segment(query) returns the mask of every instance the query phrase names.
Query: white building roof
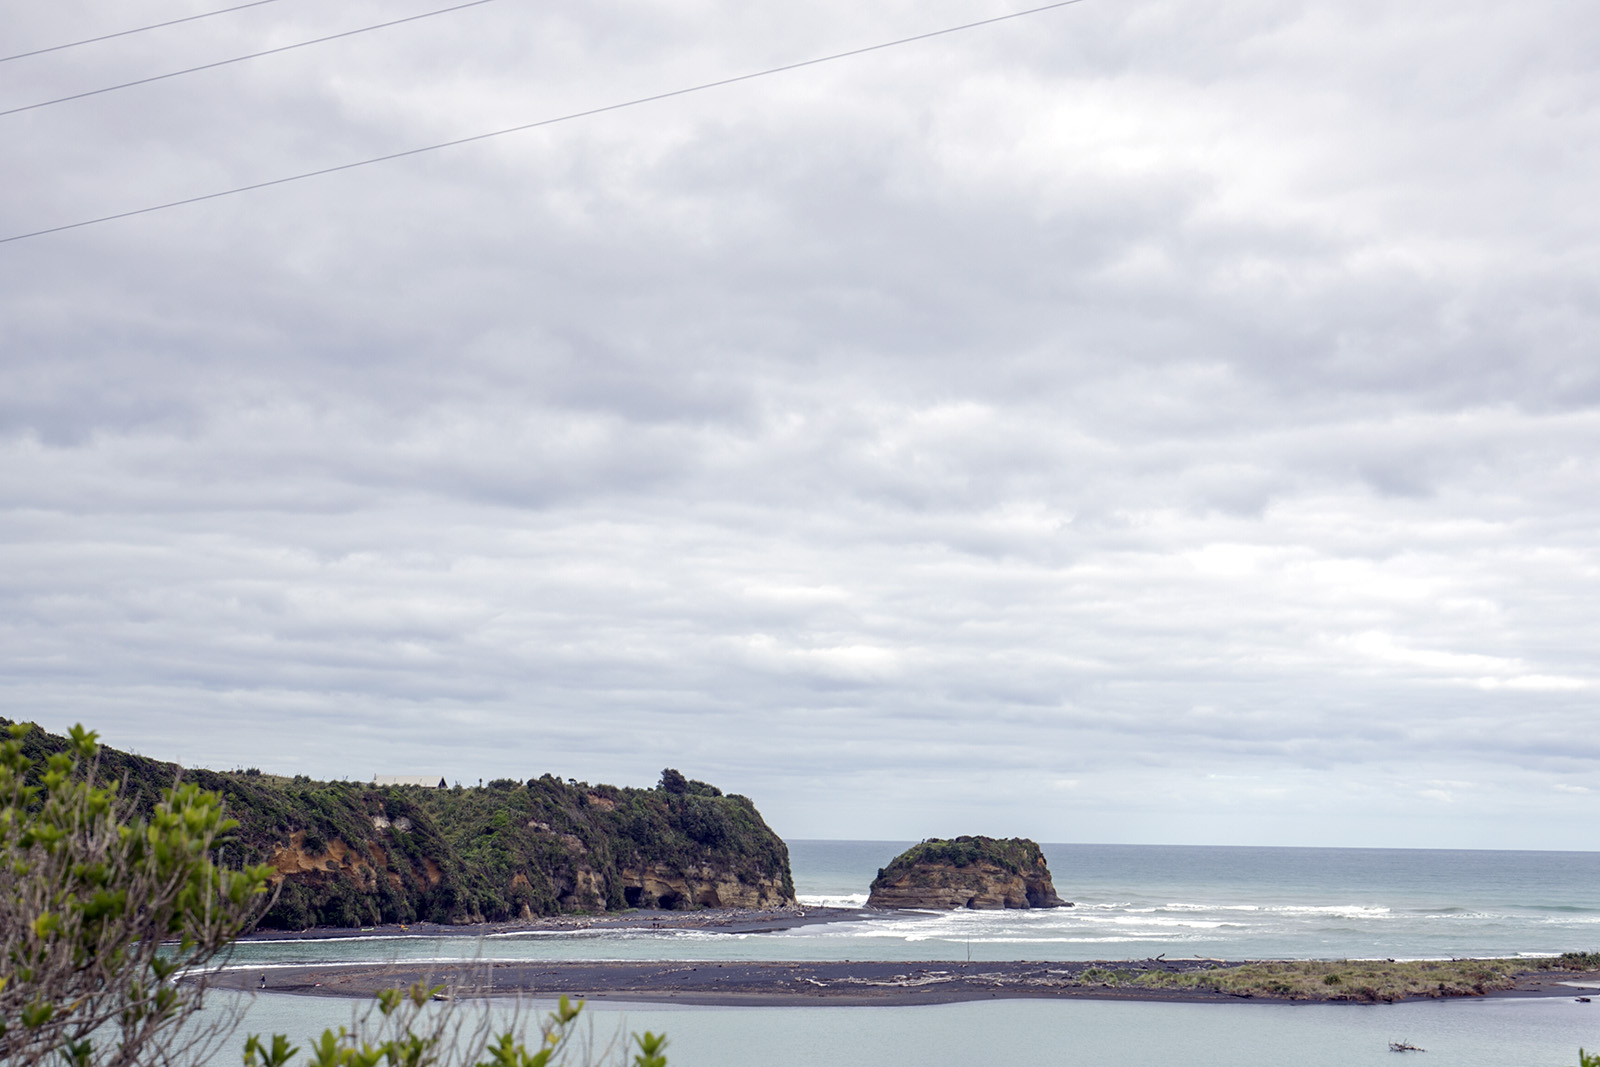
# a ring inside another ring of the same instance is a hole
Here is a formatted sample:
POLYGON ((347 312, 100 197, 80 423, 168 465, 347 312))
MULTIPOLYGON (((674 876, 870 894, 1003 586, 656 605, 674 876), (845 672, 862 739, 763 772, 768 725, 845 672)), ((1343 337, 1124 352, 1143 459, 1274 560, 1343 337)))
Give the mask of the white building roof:
POLYGON ((415 786, 437 788, 444 785, 444 780, 441 776, 391 775, 374 775, 373 786, 415 786))

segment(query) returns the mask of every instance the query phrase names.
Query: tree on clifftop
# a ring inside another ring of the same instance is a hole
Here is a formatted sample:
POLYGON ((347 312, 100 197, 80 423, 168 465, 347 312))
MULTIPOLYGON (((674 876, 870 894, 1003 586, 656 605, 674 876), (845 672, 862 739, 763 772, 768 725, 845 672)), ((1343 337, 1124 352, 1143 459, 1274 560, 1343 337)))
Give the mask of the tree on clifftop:
POLYGON ((673 795, 689 795, 714 798, 723 796, 722 790, 705 782, 688 778, 676 769, 664 768, 657 789, 673 795))

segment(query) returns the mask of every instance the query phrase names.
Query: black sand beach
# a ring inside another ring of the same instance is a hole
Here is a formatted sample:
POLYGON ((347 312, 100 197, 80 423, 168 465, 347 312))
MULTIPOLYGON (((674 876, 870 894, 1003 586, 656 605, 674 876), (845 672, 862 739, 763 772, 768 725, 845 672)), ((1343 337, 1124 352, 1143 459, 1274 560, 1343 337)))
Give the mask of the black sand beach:
MULTIPOLYGON (((1230 993, 1078 984, 1078 976, 1094 966, 1139 974, 1153 972, 1182 973, 1219 967, 1204 959, 1085 962, 972 962, 836 961, 832 962, 582 961, 495 962, 492 966, 340 965, 275 968, 268 972, 267 992, 328 996, 369 997, 380 989, 419 982, 448 987, 459 996, 518 996, 551 998, 564 994, 574 998, 730 1006, 763 1004, 912 1005, 1017 997, 1199 1002, 1223 1002, 1247 999, 1293 1003, 1309 1003, 1263 993, 1248 997, 1230 993)), ((1513 989, 1485 994, 1491 996, 1577 996, 1584 992, 1566 981, 1597 980, 1594 975, 1529 971, 1513 989)), ((255 989, 262 972, 240 968, 225 973, 217 984, 223 988, 255 989)))
MULTIPOLYGON (((888 961, 833 962, 543 961, 454 968, 401 965, 367 966, 340 965, 274 969, 268 973, 268 991, 329 996, 369 996, 383 988, 423 981, 469 991, 471 995, 513 995, 676 1002, 705 1005, 804 1003, 901 1005, 946 1003, 995 997, 1117 995, 1123 999, 1220 999, 1191 993, 1167 995, 1164 991, 1099 990, 1065 986, 1063 976, 1095 966, 1089 963, 912 963, 888 961)), ((226 988, 254 989, 260 974, 240 969, 228 972, 219 984, 226 988)), ((1181 968, 1183 964, 1162 964, 1163 968, 1181 968)))

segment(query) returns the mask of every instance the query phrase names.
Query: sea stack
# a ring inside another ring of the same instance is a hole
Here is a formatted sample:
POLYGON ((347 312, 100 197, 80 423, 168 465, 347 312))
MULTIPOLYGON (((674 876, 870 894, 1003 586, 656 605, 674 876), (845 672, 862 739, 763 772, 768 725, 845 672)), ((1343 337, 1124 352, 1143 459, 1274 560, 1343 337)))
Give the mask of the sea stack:
POLYGON ((1046 862, 1038 843, 1022 838, 998 839, 979 836, 963 836, 951 840, 929 839, 905 851, 879 872, 870 888, 869 907, 936 909, 1019 909, 1073 906, 1057 896, 1046 862))

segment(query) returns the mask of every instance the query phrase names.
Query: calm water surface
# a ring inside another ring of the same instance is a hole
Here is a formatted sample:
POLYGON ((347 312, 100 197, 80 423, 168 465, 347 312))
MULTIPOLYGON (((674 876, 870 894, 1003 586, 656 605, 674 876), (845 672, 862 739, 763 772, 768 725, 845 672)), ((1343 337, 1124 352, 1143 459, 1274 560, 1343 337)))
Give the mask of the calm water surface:
MULTIPOLYGON (((669 1034, 672 1067, 877 1067, 900 1062, 928 1067, 979 1067, 1022 1064, 1103 1067, 1177 1063, 1190 1067, 1353 1067, 1407 1063, 1388 1050, 1388 1042, 1398 1040, 1426 1048, 1426 1054, 1407 1054, 1423 1067, 1558 1067, 1575 1064, 1579 1046, 1600 1047, 1600 1009, 1565 999, 1428 1002, 1370 1006, 1247 1004, 1188 1004, 1019 1000, 923 1007, 664 1008, 590 1003, 588 1013, 601 1044, 622 1032, 650 1030, 669 1034)), ((351 1022, 351 1008, 343 1001, 264 995, 253 999, 245 1023, 249 1031, 310 1034, 351 1022)))

